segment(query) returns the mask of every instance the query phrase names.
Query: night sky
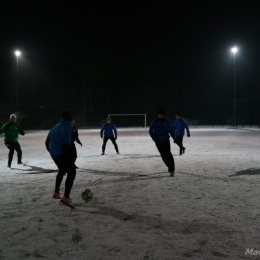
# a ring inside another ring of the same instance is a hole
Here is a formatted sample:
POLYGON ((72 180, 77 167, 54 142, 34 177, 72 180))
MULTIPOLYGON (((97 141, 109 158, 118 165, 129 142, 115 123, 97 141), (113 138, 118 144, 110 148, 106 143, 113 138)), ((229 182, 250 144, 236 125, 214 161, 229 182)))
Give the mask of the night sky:
POLYGON ((69 91, 73 88, 81 88, 85 85, 90 83, 96 88, 110 88, 112 92, 123 87, 131 88, 138 90, 144 83, 148 88, 152 83, 159 84, 163 89, 178 86, 180 96, 185 99, 204 99, 210 98, 233 99, 234 65, 234 56, 229 49, 235 45, 240 49, 236 55, 236 92, 237 97, 260 95, 260 50, 259 15, 260 11, 258 1, 99 1, 95 1, 74 1, 69 3, 60 2, 30 1, 30 5, 21 1, 15 4, 11 1, 1 5, 1 38, 0 47, 1 53, 0 74, 1 100, 5 99, 16 83, 16 58, 13 52, 18 48, 22 53, 19 62, 19 74, 20 92, 29 91, 37 94, 38 98, 45 99, 51 99, 51 93, 56 90, 69 91))

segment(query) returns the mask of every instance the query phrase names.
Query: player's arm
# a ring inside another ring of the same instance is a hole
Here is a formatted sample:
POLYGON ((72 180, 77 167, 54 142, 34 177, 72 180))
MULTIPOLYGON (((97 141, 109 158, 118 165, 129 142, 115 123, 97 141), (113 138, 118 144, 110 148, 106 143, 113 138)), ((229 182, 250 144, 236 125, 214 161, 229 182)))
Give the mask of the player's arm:
POLYGON ((189 136, 190 138, 190 133, 188 125, 185 120, 183 120, 184 126, 186 130, 188 138, 189 136))
POLYGON ((176 120, 174 120, 173 125, 172 123, 174 135, 176 132, 176 125, 175 124, 176 120))
POLYGON ((117 130, 114 124, 113 123, 113 128, 115 139, 117 139, 117 130))
POLYGON ((82 146, 82 144, 80 140, 79 139, 78 137, 75 141, 82 146))
POLYGON ((75 128, 75 134, 76 136, 75 141, 82 146, 82 144, 80 140, 79 139, 78 134, 78 130, 79 129, 75 128))
POLYGON ((25 135, 25 133, 19 124, 17 124, 18 128, 18 132, 22 135, 25 135))
POLYGON ((0 130, 0 134, 1 134, 5 133, 6 129, 6 125, 8 124, 4 124, 1 128, 0 130))
POLYGON ((0 130, 0 135, 4 133, 5 131, 5 125, 3 125, 0 130))
POLYGON ((71 143, 71 139, 72 125, 67 124, 69 125, 64 126, 61 131, 61 135, 64 143, 63 148, 63 155, 67 157, 68 155, 70 158, 71 154, 71 148, 72 150, 71 143))
POLYGON ((103 138, 103 135, 105 124, 101 127, 100 134, 101 138, 103 138))
POLYGON ((151 137, 154 142, 156 141, 155 138, 155 130, 154 121, 153 121, 150 126, 149 131, 149 133, 151 137))
POLYGON ((170 136, 174 139, 175 139, 175 136, 174 129, 170 121, 168 121, 168 128, 170 136))

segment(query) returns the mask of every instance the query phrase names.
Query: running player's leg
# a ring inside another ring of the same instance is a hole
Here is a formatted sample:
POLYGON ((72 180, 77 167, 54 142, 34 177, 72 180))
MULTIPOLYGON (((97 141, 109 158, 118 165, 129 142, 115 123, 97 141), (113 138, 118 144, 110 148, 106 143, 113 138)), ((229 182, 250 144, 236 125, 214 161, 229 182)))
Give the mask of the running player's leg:
POLYGON ((183 140, 183 136, 176 136, 176 144, 179 146, 180 154, 181 155, 183 151, 183 146, 182 142, 183 140))
POLYGON ((14 149, 13 144, 9 143, 5 143, 6 147, 9 149, 8 160, 8 167, 11 167, 12 159, 13 159, 14 149))
POLYGON ((19 143, 20 142, 16 142, 14 145, 14 148, 16 151, 17 152, 18 164, 21 164, 22 162, 22 152, 21 147, 19 143))
POLYGON ((76 175, 76 169, 75 169, 73 161, 72 160, 68 162, 66 166, 67 178, 65 184, 65 188, 64 197, 68 199, 70 199, 70 194, 76 175))
POLYGON ((117 153, 119 153, 118 147, 116 142, 114 136, 111 136, 110 139, 112 142, 114 146, 117 153))
POLYGON ((65 161, 64 161, 62 156, 55 156, 51 158, 53 159, 53 160, 57 166, 59 170, 59 171, 56 177, 55 188, 55 193, 60 193, 60 186, 63 179, 64 174, 65 176, 66 170, 66 166, 65 161))
POLYGON ((181 153, 184 153, 185 147, 183 145, 183 135, 179 137, 180 141, 179 140, 180 144, 181 153))
POLYGON ((104 154, 106 146, 106 144, 109 138, 108 137, 104 137, 103 141, 102 150, 102 154, 104 154))
POLYGON ((157 147, 159 152, 160 152, 162 159, 167 167, 169 172, 175 170, 174 159, 172 154, 170 150, 170 141, 168 141, 166 142, 161 144, 157 143, 156 144, 157 147))

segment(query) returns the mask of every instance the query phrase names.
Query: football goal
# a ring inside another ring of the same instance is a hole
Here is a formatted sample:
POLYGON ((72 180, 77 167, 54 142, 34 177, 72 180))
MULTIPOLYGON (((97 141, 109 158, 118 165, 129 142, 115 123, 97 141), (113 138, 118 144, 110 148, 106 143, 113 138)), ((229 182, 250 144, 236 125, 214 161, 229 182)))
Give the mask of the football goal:
MULTIPOLYGON (((143 125, 144 123, 144 128, 146 128, 146 114, 108 114, 108 117, 120 116, 123 117, 127 116, 128 117, 133 117, 131 118, 138 116, 142 116, 144 118, 143 125)), ((132 122, 131 125, 134 125, 132 122)))

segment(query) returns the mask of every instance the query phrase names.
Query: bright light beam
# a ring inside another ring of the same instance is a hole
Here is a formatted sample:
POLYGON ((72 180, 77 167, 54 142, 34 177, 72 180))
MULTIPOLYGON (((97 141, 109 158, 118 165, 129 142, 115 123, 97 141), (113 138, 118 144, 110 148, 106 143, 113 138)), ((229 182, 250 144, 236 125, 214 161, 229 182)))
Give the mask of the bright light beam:
POLYGON ((17 57, 20 56, 21 52, 17 50, 16 52, 15 50, 15 54, 17 57))
POLYGON ((233 47, 231 50, 234 54, 238 51, 237 47, 233 47))

